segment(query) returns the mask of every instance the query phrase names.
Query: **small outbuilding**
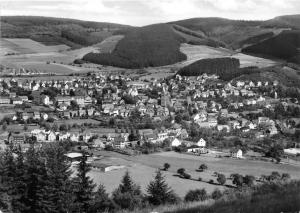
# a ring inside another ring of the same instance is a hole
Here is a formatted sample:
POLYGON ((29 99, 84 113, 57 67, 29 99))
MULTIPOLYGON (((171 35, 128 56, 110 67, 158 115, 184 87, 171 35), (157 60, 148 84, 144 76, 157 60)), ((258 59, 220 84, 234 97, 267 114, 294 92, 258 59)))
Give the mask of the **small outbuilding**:
POLYGON ((232 150, 231 151, 231 157, 236 158, 243 158, 243 153, 241 149, 234 149, 232 150))
POLYGON ((171 141, 171 146, 173 147, 177 147, 181 145, 182 143, 179 139, 175 138, 171 141))

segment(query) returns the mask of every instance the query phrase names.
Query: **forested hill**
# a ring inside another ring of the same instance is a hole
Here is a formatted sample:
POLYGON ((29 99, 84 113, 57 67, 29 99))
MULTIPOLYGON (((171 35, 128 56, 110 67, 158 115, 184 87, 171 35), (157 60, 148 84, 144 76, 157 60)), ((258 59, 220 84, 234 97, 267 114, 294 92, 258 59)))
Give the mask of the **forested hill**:
POLYGON ((300 44, 300 30, 286 30, 288 31, 284 31, 278 35, 269 39, 265 40, 264 41, 245 48, 242 50, 244 53, 253 54, 258 54, 264 56, 270 57, 274 57, 287 60, 288 61, 300 64, 300 50, 299 52, 300 44))
POLYGON ((157 24, 144 27, 132 29, 131 31, 127 32, 124 38, 118 43, 114 51, 110 54, 102 54, 90 53, 83 57, 84 60, 96 63, 120 67, 129 68, 151 67, 172 64, 186 59, 186 55, 180 52, 180 43, 185 41, 173 31, 170 25, 164 24, 157 24))
POLYGON ((174 24, 185 28, 193 31, 198 34, 200 34, 207 38, 214 40, 223 44, 228 48, 234 49, 238 49, 242 48, 246 44, 255 44, 266 39, 271 37, 277 34, 282 30, 286 29, 299 30, 300 28, 300 15, 290 15, 277 17, 276 18, 264 21, 255 21, 233 20, 221 18, 214 17, 210 18, 195 18, 183 20, 172 22, 169 24, 174 24))
POLYGON ((47 45, 65 44, 74 48, 91 45, 100 42, 106 38, 110 36, 115 32, 126 28, 130 28, 130 26, 103 22, 81 21, 81 20, 58 18, 47 17, 29 16, 0 16, 1 32, 1 36, 5 38, 29 38, 43 43, 47 45))

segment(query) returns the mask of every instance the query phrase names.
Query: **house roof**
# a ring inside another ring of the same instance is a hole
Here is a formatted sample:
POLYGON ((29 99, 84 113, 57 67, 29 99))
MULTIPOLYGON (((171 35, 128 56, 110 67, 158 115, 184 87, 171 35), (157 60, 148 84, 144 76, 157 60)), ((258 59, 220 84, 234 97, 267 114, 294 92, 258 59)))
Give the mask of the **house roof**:
POLYGON ((83 156, 82 153, 78 153, 74 152, 72 153, 68 153, 64 155, 67 156, 69 158, 73 158, 82 157, 83 156))

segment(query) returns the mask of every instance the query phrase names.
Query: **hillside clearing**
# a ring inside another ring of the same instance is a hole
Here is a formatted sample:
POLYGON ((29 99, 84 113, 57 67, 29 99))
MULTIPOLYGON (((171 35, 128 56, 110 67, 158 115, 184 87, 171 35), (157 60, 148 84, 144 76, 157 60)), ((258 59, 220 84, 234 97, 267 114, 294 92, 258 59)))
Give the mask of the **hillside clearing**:
POLYGON ((180 50, 182 52, 187 55, 187 60, 181 63, 179 63, 183 66, 184 66, 188 65, 198 60, 208 58, 232 57, 239 59, 241 64, 241 67, 252 66, 263 67, 272 66, 276 64, 277 62, 267 59, 257 57, 235 52, 224 48, 216 48, 210 47, 203 45, 196 45, 182 44, 180 50))
POLYGON ((27 39, 16 38, 12 39, 0 39, 4 41, 3 42, 4 47, 8 49, 11 52, 15 52, 15 50, 18 54, 35 53, 40 53, 53 52, 57 52, 64 51, 69 49, 71 48, 66 45, 61 45, 47 46, 39 42, 34 41, 30 39, 27 39))

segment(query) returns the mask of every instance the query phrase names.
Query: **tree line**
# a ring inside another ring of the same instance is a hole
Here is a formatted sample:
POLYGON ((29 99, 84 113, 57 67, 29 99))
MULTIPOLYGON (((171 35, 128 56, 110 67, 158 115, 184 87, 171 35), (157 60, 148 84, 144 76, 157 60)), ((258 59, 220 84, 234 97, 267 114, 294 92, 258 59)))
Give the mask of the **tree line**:
POLYGON ((235 77, 240 76, 236 73, 239 71, 243 71, 244 70, 239 70, 240 63, 239 59, 226 57, 224 58, 214 58, 202 59, 195 62, 189 65, 184 67, 178 71, 178 74, 185 76, 198 76, 204 74, 204 73, 209 74, 215 74, 219 76, 221 80, 230 80, 234 78, 235 77))
POLYGON ((118 188, 113 191, 111 197, 106 191, 103 185, 96 186, 88 174, 91 168, 87 161, 86 155, 83 156, 77 166, 76 171, 72 172, 71 166, 65 155, 67 149, 63 143, 57 143, 49 144, 40 148, 32 146, 25 152, 18 146, 9 146, 0 157, 0 209, 4 212, 24 213, 57 212, 76 212, 80 213, 97 212, 113 212, 122 209, 132 210, 135 208, 141 208, 151 205, 157 205, 175 203, 181 200, 167 184, 163 175, 159 169, 156 173, 155 178, 148 185, 146 194, 142 193, 140 186, 133 181, 128 171, 124 175, 118 188))

